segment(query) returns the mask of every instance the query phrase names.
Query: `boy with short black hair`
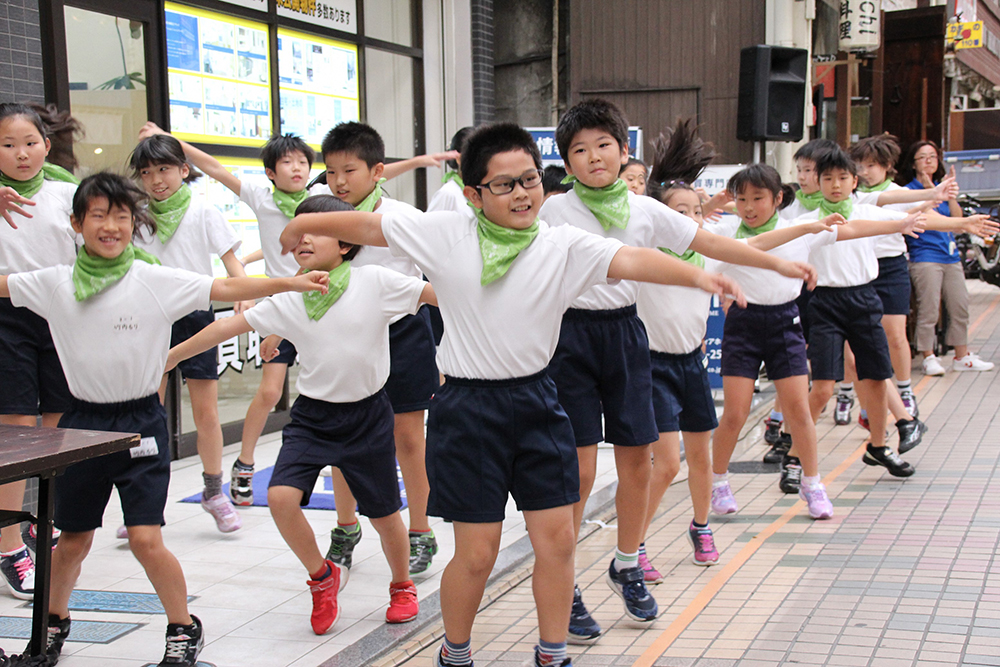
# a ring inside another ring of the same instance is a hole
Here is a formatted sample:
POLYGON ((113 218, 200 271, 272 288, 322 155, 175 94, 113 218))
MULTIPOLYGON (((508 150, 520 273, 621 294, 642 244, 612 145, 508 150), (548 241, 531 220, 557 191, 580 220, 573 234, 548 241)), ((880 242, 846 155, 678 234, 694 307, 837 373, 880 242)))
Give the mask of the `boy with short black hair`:
MULTIPOLYGON (((636 312, 637 282, 623 281, 615 284, 597 285, 574 299, 563 316, 557 347, 550 368, 562 404, 572 423, 579 456, 581 496, 574 509, 574 528, 578 530, 596 474, 597 443, 604 441, 613 444, 619 483, 616 494, 618 529, 616 554, 607 572, 608 585, 623 599, 626 614, 635 621, 648 624, 657 617, 658 605, 646 588, 638 558, 644 530, 651 471, 649 446, 659 438, 653 410, 649 345, 645 329, 636 312)), ((666 248, 680 255, 690 248, 712 259, 775 270, 793 278, 808 278, 813 272, 808 265, 784 260, 754 249, 744 243, 703 231, 694 221, 653 198, 633 194, 619 175, 628 160, 628 123, 620 109, 604 99, 588 99, 573 106, 562 117, 554 135, 574 187, 572 192, 547 199, 540 216, 553 226, 567 225, 642 248, 666 248)), ((580 591, 576 588, 570 630, 571 641, 584 644, 596 640, 602 631, 584 606, 580 591)))
MULTIPOLYGON (((426 510, 428 487, 425 465, 424 417, 431 398, 440 383, 435 360, 435 343, 428 306, 422 307, 414 314, 406 315, 389 325, 391 368, 386 388, 395 416, 394 431, 397 455, 407 495, 410 545, 410 573, 419 575, 428 569, 439 547, 428 521, 426 510)), ((322 141, 322 155, 327 168, 325 185, 317 184, 310 190, 314 194, 322 192, 331 194, 361 211, 387 213, 402 210, 409 214, 416 213, 416 209, 405 203, 385 196, 382 190, 385 154, 384 142, 378 132, 370 126, 359 122, 344 122, 331 129, 322 141)), ((353 550, 360 539, 361 529, 354 511, 355 503, 340 473, 334 469, 333 478, 339 524, 331 532, 330 559, 347 567, 351 566, 353 550)), ((408 258, 395 257, 385 248, 364 247, 353 262, 355 266, 380 265, 411 277, 422 278, 421 270, 408 258)))
POLYGON ((292 247, 301 233, 324 233, 352 242, 388 247, 396 257, 411 257, 435 285, 446 330, 437 358, 447 380, 431 401, 428 425, 427 467, 430 484, 429 513, 453 520, 456 549, 440 583, 446 637, 437 662, 443 665, 471 665, 471 630, 486 582, 498 553, 508 494, 512 494, 524 516, 535 554, 533 588, 538 614, 540 639, 535 652, 536 666, 569 666, 565 642, 572 600, 574 537, 572 505, 579 499, 576 451, 571 426, 546 371, 557 341, 561 315, 573 300, 595 284, 624 279, 687 284, 715 293, 730 292, 743 301, 735 284, 654 250, 634 248, 567 226, 552 228, 537 219, 542 197, 540 154, 529 133, 514 124, 502 123, 480 127, 466 140, 462 156, 463 191, 476 209, 475 223, 456 213, 334 213, 297 217, 283 233, 284 248, 292 247))
MULTIPOLYGON (((859 391, 866 393, 870 433, 863 461, 869 465, 886 467, 893 476, 908 477, 916 470, 885 445, 887 402, 885 381, 893 375, 886 335, 881 323, 882 303, 872 283, 878 273, 878 263, 875 252, 876 237, 849 240, 817 249, 812 255, 818 271, 818 283, 809 304, 809 343, 808 352, 813 380, 810 396, 810 409, 815 422, 833 393, 835 382, 843 379, 844 341, 848 341, 855 356, 859 391)), ((856 202, 852 196, 857 184, 856 165, 843 150, 834 145, 815 155, 816 171, 822 197, 817 207, 818 213, 801 216, 803 220, 838 212, 847 220, 857 219, 882 220, 903 218, 906 214, 856 202)))

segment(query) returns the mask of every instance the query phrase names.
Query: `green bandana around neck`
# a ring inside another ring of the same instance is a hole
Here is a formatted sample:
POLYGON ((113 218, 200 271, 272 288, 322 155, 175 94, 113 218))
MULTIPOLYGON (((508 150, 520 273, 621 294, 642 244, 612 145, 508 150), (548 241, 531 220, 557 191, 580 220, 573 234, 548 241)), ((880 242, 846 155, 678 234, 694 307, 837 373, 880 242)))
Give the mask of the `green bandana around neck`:
POLYGON ((742 221, 736 231, 735 238, 738 239, 751 238, 764 233, 774 230, 779 219, 777 210, 769 220, 762 225, 755 228, 749 227, 746 223, 742 221))
POLYGON ((626 229, 630 216, 630 206, 628 200, 628 187, 624 180, 619 179, 614 183, 603 188, 592 188, 582 183, 575 176, 567 176, 561 183, 572 183, 574 192, 597 219, 606 232, 613 226, 622 229, 626 229))
POLYGON ((823 199, 819 207, 819 218, 821 219, 826 216, 836 213, 840 214, 845 220, 849 220, 853 209, 853 197, 848 197, 845 199, 836 203, 823 199))
POLYGON ((464 182, 461 177, 460 172, 456 171, 449 171, 444 174, 442 180, 442 184, 445 184, 450 181, 454 181, 458 185, 460 189, 464 189, 464 182))
POLYGON ((154 256, 130 243, 118 257, 111 259, 93 256, 88 253, 85 247, 80 247, 73 269, 72 276, 75 289, 75 300, 84 301, 108 288, 123 278, 130 269, 135 259, 154 265, 160 265, 160 261, 154 256))
POLYGON ((42 168, 42 172, 45 178, 49 180, 65 182, 78 185, 81 181, 74 174, 62 167, 51 163, 45 162, 42 168))
POLYGON ((290 219, 295 217, 295 212, 298 206, 307 198, 309 194, 307 189, 292 193, 285 192, 275 188, 273 195, 273 200, 278 209, 287 217, 290 219))
POLYGON ((817 209, 824 198, 821 191, 817 191, 811 194, 806 195, 801 190, 797 190, 794 197, 809 211, 813 211, 817 209))
POLYGON ((482 210, 469 204, 474 210, 477 220, 477 231, 483 263, 481 278, 481 285, 485 286, 504 276, 521 251, 530 245, 539 232, 538 218, 527 229, 512 229, 501 226, 487 219, 482 210))
POLYGON ((370 212, 374 212, 376 206, 384 194, 380 185, 388 180, 385 178, 381 178, 376 184, 372 191, 354 208, 358 211, 370 212))
POLYGON ((679 254, 667 248, 659 247, 659 250, 673 257, 702 269, 705 267, 705 260, 704 256, 691 249, 689 249, 682 254, 679 254))
POLYGON ((302 293, 307 314, 310 319, 316 321, 320 320, 334 303, 341 297, 348 287, 351 273, 349 261, 344 261, 329 273, 328 293, 324 294, 317 290, 302 293))
POLYGON ((873 186, 859 185, 858 190, 864 193, 879 192, 887 190, 893 182, 891 179, 886 179, 878 184, 873 186))
POLYGON ((0 173, 0 186, 12 187, 20 196, 30 199, 39 192, 42 187, 44 180, 44 175, 43 171, 39 171, 35 176, 30 179, 22 181, 8 177, 6 174, 0 173))
POLYGON ((156 223, 156 234, 161 243, 165 244, 172 238, 188 209, 192 198, 192 192, 189 186, 185 183, 174 193, 162 201, 151 197, 149 201, 149 211, 156 223))

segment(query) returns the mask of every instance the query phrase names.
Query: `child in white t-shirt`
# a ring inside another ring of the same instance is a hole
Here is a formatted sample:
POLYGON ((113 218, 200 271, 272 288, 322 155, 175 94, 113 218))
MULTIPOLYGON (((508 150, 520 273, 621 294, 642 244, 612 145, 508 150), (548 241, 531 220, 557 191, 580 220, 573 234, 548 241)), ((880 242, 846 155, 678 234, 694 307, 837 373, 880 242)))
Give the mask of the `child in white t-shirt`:
MULTIPOLYGON (((361 511, 379 533, 392 574, 386 622, 401 623, 415 619, 418 609, 416 589, 408 574, 410 545, 399 511, 401 504, 396 473, 392 407, 384 387, 389 373, 389 323, 400 315, 413 313, 425 302, 434 302, 433 291, 423 280, 378 266, 353 267, 351 261, 362 248, 325 236, 306 235, 294 249, 294 257, 305 272, 329 273, 330 293, 280 296, 266 300, 241 315, 219 320, 170 352, 173 364, 234 336, 254 330, 293 341, 301 357, 301 370, 297 383, 299 395, 290 412, 291 421, 282 432, 282 446, 269 483, 268 504, 280 533, 311 576, 307 583, 313 595, 312 628, 318 636, 327 632, 339 617, 338 592, 347 583, 348 568, 322 555, 301 506, 307 505, 320 470, 329 464, 340 468, 361 511)), ((331 195, 317 195, 298 205, 299 214, 353 209, 331 195)))
POLYGON ((131 550, 142 565, 165 610, 168 621, 165 660, 170 656, 173 664, 193 667, 204 640, 200 621, 188 613, 186 587, 180 564, 163 543, 161 530, 170 472, 170 454, 165 413, 156 393, 164 371, 172 323, 193 310, 207 309, 212 300, 237 301, 263 297, 280 291, 325 289, 325 276, 305 276, 276 280, 237 278, 221 280, 183 270, 160 266, 156 258, 131 244, 139 226, 155 227, 139 204, 145 198, 141 191, 121 176, 101 172, 82 181, 73 199, 72 226, 85 242, 74 263, 0 277, 0 296, 47 319, 74 400, 59 422, 59 427, 137 433, 143 438, 137 447, 69 466, 56 485, 54 522, 63 532, 53 555, 47 655, 54 664, 70 631, 68 601, 114 486, 119 490, 131 550))

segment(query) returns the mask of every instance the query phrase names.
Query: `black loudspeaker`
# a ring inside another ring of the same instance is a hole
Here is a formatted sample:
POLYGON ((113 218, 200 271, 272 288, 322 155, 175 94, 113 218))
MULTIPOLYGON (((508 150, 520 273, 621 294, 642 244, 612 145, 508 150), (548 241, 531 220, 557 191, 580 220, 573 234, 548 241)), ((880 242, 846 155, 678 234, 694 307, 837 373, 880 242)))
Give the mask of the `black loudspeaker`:
POLYGON ((803 136, 807 69, 809 65, 808 52, 804 49, 762 45, 741 49, 737 126, 737 139, 749 141, 800 141, 803 136))

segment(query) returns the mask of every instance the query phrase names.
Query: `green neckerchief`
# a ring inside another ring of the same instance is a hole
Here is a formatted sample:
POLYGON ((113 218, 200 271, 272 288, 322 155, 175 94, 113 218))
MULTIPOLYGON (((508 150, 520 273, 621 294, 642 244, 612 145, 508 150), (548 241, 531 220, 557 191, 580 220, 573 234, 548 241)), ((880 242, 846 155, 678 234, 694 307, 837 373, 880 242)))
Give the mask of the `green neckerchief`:
POLYGON ((449 181, 454 181, 459 187, 464 189, 464 183, 461 177, 460 172, 456 171, 449 171, 444 174, 442 180, 442 184, 445 184, 449 181))
POLYGON ((619 179, 614 183, 603 188, 592 188, 582 183, 575 176, 567 176, 561 183, 572 183, 574 192, 597 219, 606 232, 613 226, 625 230, 630 217, 630 206, 628 200, 628 186, 623 180, 619 179))
POLYGON ((335 302, 340 298, 347 288, 350 280, 350 261, 344 261, 329 273, 329 291, 325 294, 317 290, 302 293, 307 314, 310 319, 317 321, 321 319, 335 302))
POLYGON ((893 182, 889 179, 887 179, 882 182, 874 186, 859 185, 858 190, 864 193, 879 192, 887 190, 893 182))
POLYGON ((671 256, 693 265, 704 270, 705 264, 705 260, 704 256, 691 249, 687 250, 682 254, 678 254, 667 248, 659 247, 659 250, 671 256))
POLYGON ((135 259, 159 266, 161 262, 153 255, 141 249, 135 247, 130 243, 118 257, 111 259, 92 256, 87 252, 85 247, 80 248, 74 265, 72 274, 75 291, 75 297, 77 301, 83 301, 103 291, 123 278, 130 269, 135 259))
POLYGON ((801 190, 797 190, 795 194, 796 199, 809 211, 813 211, 819 208, 820 204, 823 200, 823 196, 821 191, 817 191, 811 194, 806 195, 801 190))
POLYGON ((820 204, 819 209, 819 219, 835 213, 840 214, 845 220, 849 220, 853 209, 853 198, 849 196, 845 199, 836 203, 823 199, 820 204))
POLYGON ((386 182, 387 178, 381 178, 376 184, 372 191, 354 208, 358 211, 371 212, 374 211, 383 194, 381 186, 382 183, 386 182))
POLYGON ((19 195, 26 198, 30 198, 39 192, 42 187, 44 179, 44 173, 40 170, 35 176, 30 179, 22 181, 8 177, 6 174, 0 173, 0 186, 12 187, 19 195))
POLYGON ((162 201, 151 197, 149 201, 149 211, 156 223, 156 234, 161 243, 165 244, 172 238, 190 205, 192 194, 190 187, 185 183, 174 193, 162 201))
POLYGON ((529 245, 539 233, 538 218, 527 229, 512 229, 501 226, 487 219, 481 210, 469 204, 474 210, 477 220, 477 231, 483 262, 481 284, 485 286, 504 276, 521 251, 529 245))
POLYGON ((298 206, 307 198, 309 193, 307 189, 292 193, 285 192, 275 188, 273 195, 273 200, 278 209, 287 217, 290 219, 295 217, 295 212, 298 206))
POLYGON ((42 168, 42 172, 47 180, 66 182, 78 185, 81 181, 74 174, 62 167, 51 163, 45 162, 42 168))
POLYGON ((735 237, 737 239, 751 238, 760 234, 774 230, 779 218, 777 210, 770 219, 765 223, 755 228, 749 227, 745 222, 741 222, 736 232, 735 237))

